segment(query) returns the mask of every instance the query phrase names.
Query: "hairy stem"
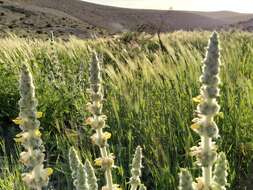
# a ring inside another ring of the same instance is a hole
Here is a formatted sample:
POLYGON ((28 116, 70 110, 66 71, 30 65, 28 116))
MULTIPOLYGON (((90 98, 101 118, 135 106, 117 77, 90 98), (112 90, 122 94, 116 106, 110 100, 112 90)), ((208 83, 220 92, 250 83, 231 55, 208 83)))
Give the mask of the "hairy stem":
MULTIPOLYGON (((208 167, 203 167, 203 172, 204 184, 205 190, 208 190, 210 186, 211 182, 212 174, 212 169, 211 165, 206 166, 208 167)), ((204 136, 201 138, 203 146, 203 150, 208 154, 210 154, 211 150, 211 145, 212 141, 211 138, 207 137, 208 136, 204 136)))
POLYGON ((139 185, 132 185, 130 190, 137 190, 138 186, 139 185))

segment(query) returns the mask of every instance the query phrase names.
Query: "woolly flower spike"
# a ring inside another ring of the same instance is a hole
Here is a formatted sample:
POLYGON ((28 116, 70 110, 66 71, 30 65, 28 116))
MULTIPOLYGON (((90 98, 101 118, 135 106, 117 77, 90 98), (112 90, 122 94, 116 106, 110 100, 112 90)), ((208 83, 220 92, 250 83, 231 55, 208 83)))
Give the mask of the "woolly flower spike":
POLYGON ((59 89, 60 87, 60 85, 65 85, 64 75, 63 77, 62 72, 62 66, 60 62, 58 57, 58 53, 56 47, 56 45, 53 32, 51 32, 50 40, 50 44, 49 57, 50 61, 48 65, 49 69, 49 75, 48 73, 49 78, 56 89, 59 89))
POLYGON ((219 113, 220 107, 218 104, 216 99, 219 95, 219 90, 218 86, 220 82, 219 76, 219 68, 220 64, 219 55, 219 47, 218 36, 215 31, 210 38, 208 46, 206 55, 202 69, 202 74, 199 81, 203 84, 200 90, 200 95, 194 98, 193 97, 193 101, 199 103, 196 112, 198 116, 197 118, 193 119, 194 124, 190 126, 193 130, 201 136, 201 141, 200 146, 197 147, 195 146, 191 148, 191 154, 197 157, 197 162, 202 168, 202 177, 198 178, 198 182, 196 186, 196 190, 208 190, 213 186, 212 169, 213 165, 216 160, 217 156, 216 148, 215 144, 212 140, 212 138, 217 138, 219 135, 219 131, 217 126, 213 118, 219 113))
POLYGON ((195 190, 195 188, 193 186, 193 182, 192 177, 188 170, 186 169, 181 169, 180 176, 179 174, 180 181, 179 186, 179 190, 195 190))
POLYGON ((100 90, 100 85, 102 80, 101 73, 101 68, 98 57, 96 53, 97 52, 93 52, 92 64, 91 62, 90 66, 90 70, 89 68, 90 74, 90 82, 92 90, 96 93, 100 90))
POLYGON ((220 80, 218 76, 219 72, 219 67, 220 63, 219 58, 219 50, 218 37, 216 32, 214 32, 210 39, 206 55, 202 69, 203 73, 200 78, 200 82, 203 84, 200 91, 200 95, 194 99, 194 101, 199 100, 199 104, 197 107, 197 111, 198 117, 193 120, 195 122, 192 126, 192 129, 200 135, 203 136, 207 136, 211 138, 214 138, 218 136, 218 128, 216 124, 213 120, 213 118, 219 111, 220 107, 215 99, 219 96, 219 90, 218 86, 220 82, 220 80))
POLYGON ((79 158, 76 151, 72 146, 69 151, 69 162, 72 173, 72 177, 74 181, 74 185, 76 188, 76 190, 90 190, 87 183, 87 175, 85 169, 84 171, 84 167, 79 158))
POLYGON ((94 170, 90 162, 87 160, 85 163, 85 169, 87 173, 87 183, 88 181, 89 190, 98 190, 97 178, 96 178, 94 170))
POLYGON ((101 157, 96 159, 95 160, 95 165, 100 166, 105 170, 105 174, 106 184, 103 188, 105 190, 114 190, 119 188, 116 184, 113 184, 112 177, 112 173, 111 171, 114 166, 114 158, 113 154, 111 154, 109 150, 107 141, 111 138, 111 133, 102 131, 106 125, 106 116, 102 115, 103 99, 102 85, 101 68, 99 60, 96 52, 94 52, 92 61, 90 65, 90 89, 87 90, 90 94, 91 100, 87 105, 87 110, 93 115, 86 120, 86 124, 90 125, 95 132, 91 137, 92 143, 98 146, 100 150, 101 157))
POLYGON ((132 163, 132 167, 131 171, 132 177, 130 178, 131 190, 136 190, 141 184, 140 175, 141 177, 142 160, 142 149, 139 145, 136 149, 132 163))
POLYGON ((13 121, 21 126, 19 127, 24 131, 17 135, 16 136, 15 141, 21 143, 25 150, 20 153, 20 160, 30 171, 22 174, 22 179, 30 188, 34 189, 39 190, 43 187, 47 186, 49 179, 50 174, 51 176, 53 169, 49 168, 44 169, 43 163, 45 155, 43 154, 44 148, 43 144, 42 146, 41 133, 39 129, 40 122, 36 119, 43 116, 41 112, 36 112, 37 101, 35 97, 35 90, 32 77, 26 65, 22 66, 22 71, 20 81, 20 94, 21 98, 19 102, 20 110, 19 117, 13 121))
POLYGON ((40 124, 38 120, 36 118, 36 111, 37 101, 35 97, 35 89, 32 79, 33 81, 31 74, 28 69, 26 65, 25 64, 22 68, 22 71, 20 81, 20 94, 21 98, 19 101, 20 111, 19 116, 18 118, 23 121, 21 124, 22 125, 28 130, 29 129, 33 129, 38 128, 40 124))
POLYGON ((225 190, 226 189, 225 187, 227 184, 227 178, 228 162, 227 162, 225 154, 222 151, 218 156, 215 166, 214 173, 214 182, 216 183, 215 186, 219 186, 221 190, 225 190))

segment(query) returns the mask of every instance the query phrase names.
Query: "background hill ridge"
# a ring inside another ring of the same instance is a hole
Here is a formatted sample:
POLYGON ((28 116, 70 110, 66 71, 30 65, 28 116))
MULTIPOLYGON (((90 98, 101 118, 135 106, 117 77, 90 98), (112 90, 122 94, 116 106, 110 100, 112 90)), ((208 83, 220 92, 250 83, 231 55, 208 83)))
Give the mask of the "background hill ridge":
POLYGON ((229 26, 238 27, 242 29, 249 29, 251 22, 245 23, 253 18, 253 14, 239 13, 228 11, 204 12, 199 11, 157 10, 131 9, 100 5, 78 0, 52 0, 17 0, 13 1, 3 0, 0 3, 0 35, 4 35, 7 31, 16 33, 20 36, 24 37, 28 35, 41 36, 47 36, 50 31, 54 31, 55 35, 65 37, 69 35, 74 35, 81 38, 85 38, 89 37, 93 34, 100 36, 122 32, 133 31, 152 33, 161 32, 168 32, 178 30, 191 30, 198 29, 211 30, 223 28, 228 28, 229 26), (245 28, 244 25, 248 26, 245 28))

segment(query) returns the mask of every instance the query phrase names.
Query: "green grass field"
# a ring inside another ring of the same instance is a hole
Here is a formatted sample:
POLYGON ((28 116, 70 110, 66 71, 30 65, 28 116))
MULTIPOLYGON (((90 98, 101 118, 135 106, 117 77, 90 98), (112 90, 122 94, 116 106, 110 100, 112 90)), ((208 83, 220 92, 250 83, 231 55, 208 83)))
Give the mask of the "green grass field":
MULTIPOLYGON (((73 145, 79 150, 83 159, 87 158, 92 161, 98 153, 98 149, 90 143, 91 129, 84 124, 84 120, 89 115, 86 109, 88 81, 88 66, 91 60, 91 48, 102 54, 103 62, 103 82, 105 99, 103 111, 108 117, 108 130, 113 134, 110 143, 110 148, 115 154, 117 168, 113 170, 114 180, 125 189, 130 176, 129 165, 136 146, 141 145, 145 156, 142 180, 150 190, 176 190, 178 185, 178 173, 180 167, 188 167, 196 177, 199 173, 199 168, 194 164, 194 160, 189 154, 189 149, 199 141, 199 137, 190 129, 196 105, 191 99, 199 94, 201 67, 210 32, 176 32, 169 34, 161 35, 162 44, 157 37, 140 34, 125 34, 112 39, 80 40, 73 38, 68 42, 58 41, 53 45, 48 41, 21 39, 11 36, 5 39, 0 39, 0 132, 1 136, 0 161, 0 189, 7 190, 26 190, 20 175, 24 169, 18 159, 21 146, 16 144, 13 139, 20 130, 12 121, 18 114, 19 86, 19 74, 22 63, 29 63, 34 77, 36 89, 36 96, 39 102, 38 110, 45 114, 40 120, 41 124, 42 137, 46 148, 46 165, 55 169, 49 184, 49 189, 62 190, 73 190, 71 174, 68 162, 68 148, 73 145)), ((253 34, 244 32, 220 32, 221 52, 221 89, 219 101, 223 114, 216 118, 221 137, 216 140, 219 150, 226 153, 230 167, 229 176, 230 190, 238 189, 242 178, 247 176, 248 167, 252 160, 253 144, 253 34)), ((102 178, 103 173, 100 169, 96 169, 97 176, 102 178)))

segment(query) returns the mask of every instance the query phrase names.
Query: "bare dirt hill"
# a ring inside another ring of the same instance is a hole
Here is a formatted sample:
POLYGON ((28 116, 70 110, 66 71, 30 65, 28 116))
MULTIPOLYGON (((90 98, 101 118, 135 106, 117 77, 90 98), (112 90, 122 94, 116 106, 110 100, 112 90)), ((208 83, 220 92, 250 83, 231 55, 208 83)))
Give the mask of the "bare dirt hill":
POLYGON ((101 35, 105 35, 106 33, 104 30, 89 24, 78 19, 68 14, 58 10, 49 8, 36 6, 31 4, 22 3, 14 1, 0 1, 0 37, 6 36, 6 34, 10 32, 22 37, 28 37, 30 36, 35 37, 48 38, 52 30, 55 35, 67 39, 69 35, 73 35, 77 36, 81 38, 89 38, 92 34, 101 35))
POLYGON ((91 24, 105 29, 112 33, 116 32, 129 31, 138 31, 155 32, 159 29, 162 31, 169 31, 181 29, 185 29, 202 28, 207 29, 216 27, 227 24, 224 21, 207 17, 203 15, 198 15, 191 12, 179 11, 170 11, 130 9, 113 7, 93 4, 78 0, 72 0, 71 5, 69 0, 30 0, 30 3, 42 7, 46 7, 56 9, 62 11, 79 19, 86 22, 91 24))
POLYGON ((204 29, 211 30, 223 27, 227 27, 238 22, 243 22, 253 17, 253 14, 243 14, 226 11, 216 12, 196 12, 182 11, 148 10, 119 8, 94 4, 78 0, 0 0, 0 34, 8 31, 20 33, 24 36, 36 35, 40 36, 47 35, 50 31, 54 31, 57 36, 62 36, 75 35, 82 38, 89 37, 95 33, 97 35, 104 35, 113 34, 126 31, 136 31, 154 33, 158 31, 163 32, 178 30, 182 29, 183 30, 204 29))

